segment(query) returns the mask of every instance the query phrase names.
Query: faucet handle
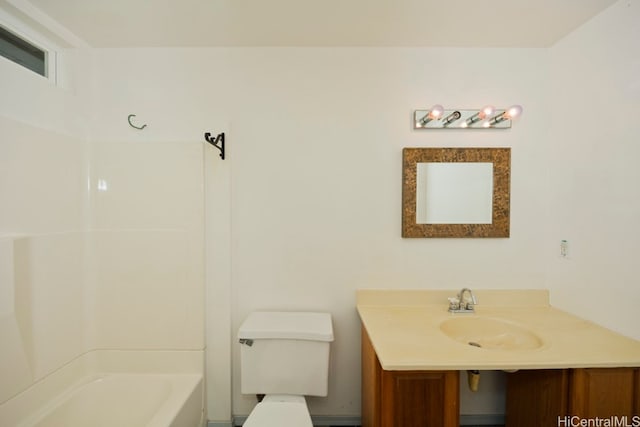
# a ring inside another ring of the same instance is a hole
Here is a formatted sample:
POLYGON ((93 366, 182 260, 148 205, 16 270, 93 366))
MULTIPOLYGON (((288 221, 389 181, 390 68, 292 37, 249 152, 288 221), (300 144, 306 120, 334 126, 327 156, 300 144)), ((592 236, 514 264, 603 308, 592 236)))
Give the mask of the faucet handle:
POLYGON ((477 300, 473 292, 468 288, 463 288, 458 295, 458 299, 460 300, 461 304, 469 304, 465 301, 469 301, 469 296, 470 298, 470 304, 477 304, 477 300))
POLYGON ((469 310, 473 310, 475 305, 477 304, 477 300, 473 294, 471 294, 471 298, 469 301, 468 297, 465 301, 461 302, 461 308, 463 308, 469 310))
POLYGON ((450 297, 448 298, 449 304, 449 310, 459 310, 460 308, 461 302, 460 304, 460 299, 455 297, 450 297))

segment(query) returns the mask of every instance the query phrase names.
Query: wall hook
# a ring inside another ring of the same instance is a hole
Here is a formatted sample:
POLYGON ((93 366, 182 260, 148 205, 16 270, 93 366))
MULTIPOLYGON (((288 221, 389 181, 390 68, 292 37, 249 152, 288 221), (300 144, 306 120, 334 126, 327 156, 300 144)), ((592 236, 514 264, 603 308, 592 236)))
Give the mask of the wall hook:
POLYGON ((128 117, 128 122, 130 126, 134 128, 139 130, 143 130, 147 125, 148 124, 145 124, 140 127, 137 126, 132 123, 131 119, 137 115, 133 114, 130 114, 128 117))
POLYGON ((224 161, 225 158, 225 134, 221 133, 214 137, 210 135, 213 135, 209 132, 206 132, 204 135, 205 140, 215 147, 221 151, 220 156, 224 161))

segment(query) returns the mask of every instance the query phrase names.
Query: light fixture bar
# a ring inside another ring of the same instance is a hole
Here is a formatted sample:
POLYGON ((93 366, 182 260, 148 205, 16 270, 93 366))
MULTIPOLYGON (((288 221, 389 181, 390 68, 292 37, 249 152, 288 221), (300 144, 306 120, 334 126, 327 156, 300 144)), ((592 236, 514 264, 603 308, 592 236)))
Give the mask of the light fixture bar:
POLYGON ((491 106, 486 106, 481 109, 439 109, 440 105, 436 105, 428 110, 414 110, 414 129, 504 129, 511 128, 513 119, 519 116, 522 112, 522 106, 515 105, 506 109, 496 109, 491 106))

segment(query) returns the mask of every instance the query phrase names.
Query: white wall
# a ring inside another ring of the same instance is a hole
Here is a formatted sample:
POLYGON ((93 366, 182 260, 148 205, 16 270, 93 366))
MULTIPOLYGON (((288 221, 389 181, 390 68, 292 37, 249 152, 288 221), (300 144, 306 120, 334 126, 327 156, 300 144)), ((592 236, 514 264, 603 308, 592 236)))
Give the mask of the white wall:
POLYGON ((640 3, 632 1, 619 1, 550 49, 551 58, 550 99, 552 122, 548 168, 550 176, 548 240, 545 244, 549 268, 549 282, 553 303, 634 338, 640 339, 638 308, 640 301, 640 281, 637 270, 637 258, 640 253, 640 204, 639 132, 636 118, 640 116, 640 3), (569 259, 561 259, 558 255, 561 238, 569 241, 569 259))
POLYGON ((95 91, 93 134, 112 142, 130 138, 131 129, 122 125, 128 113, 134 113, 150 127, 138 135, 145 140, 203 141, 202 133, 227 131, 228 159, 222 161, 211 146, 208 177, 210 251, 219 255, 206 258, 209 272, 220 277, 208 280, 208 418, 221 421, 250 412, 255 399, 239 394, 236 331, 246 314, 256 309, 321 310, 333 313, 336 338, 332 351, 331 387, 329 398, 311 400, 313 414, 354 416, 359 414, 359 325, 355 308, 355 289, 366 287, 399 288, 456 288, 466 285, 478 288, 545 287, 543 237, 547 183, 541 172, 546 153, 546 130, 534 124, 545 121, 547 50, 407 49, 106 49, 94 51, 95 91), (404 239, 400 238, 401 150, 405 146, 512 146, 512 237, 508 239, 404 239), (477 107, 489 102, 502 106, 523 103, 526 116, 509 131, 430 133, 411 130, 411 110, 438 102, 461 107, 477 107), (229 370, 233 369, 233 394, 229 394, 229 370))
MULTIPOLYGON (((250 311, 258 309, 325 310, 333 313, 336 338, 334 345, 329 398, 311 401, 314 414, 359 415, 359 322, 354 308, 356 288, 532 288, 545 286, 543 243, 547 181, 541 172, 546 153, 546 130, 535 124, 546 121, 546 50, 410 49, 249 49, 234 51, 235 83, 234 147, 232 223, 233 331, 250 311), (406 146, 512 146, 512 226, 510 239, 401 239, 401 149, 406 146), (522 102, 526 114, 511 130, 483 132, 418 132, 411 129, 412 110, 438 103, 470 109, 490 102, 501 107, 522 102)), ((238 364, 234 362, 234 413, 247 414, 254 399, 238 394, 238 364)), ((237 363, 237 346, 232 347, 237 363)))

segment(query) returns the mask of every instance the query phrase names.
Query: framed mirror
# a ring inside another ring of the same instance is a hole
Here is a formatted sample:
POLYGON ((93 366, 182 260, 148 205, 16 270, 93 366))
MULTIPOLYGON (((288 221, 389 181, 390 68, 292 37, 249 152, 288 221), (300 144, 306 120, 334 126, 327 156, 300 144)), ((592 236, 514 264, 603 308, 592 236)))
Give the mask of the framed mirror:
POLYGON ((435 238, 458 237, 509 237, 510 217, 510 148, 403 148, 402 237, 428 237, 435 238))

